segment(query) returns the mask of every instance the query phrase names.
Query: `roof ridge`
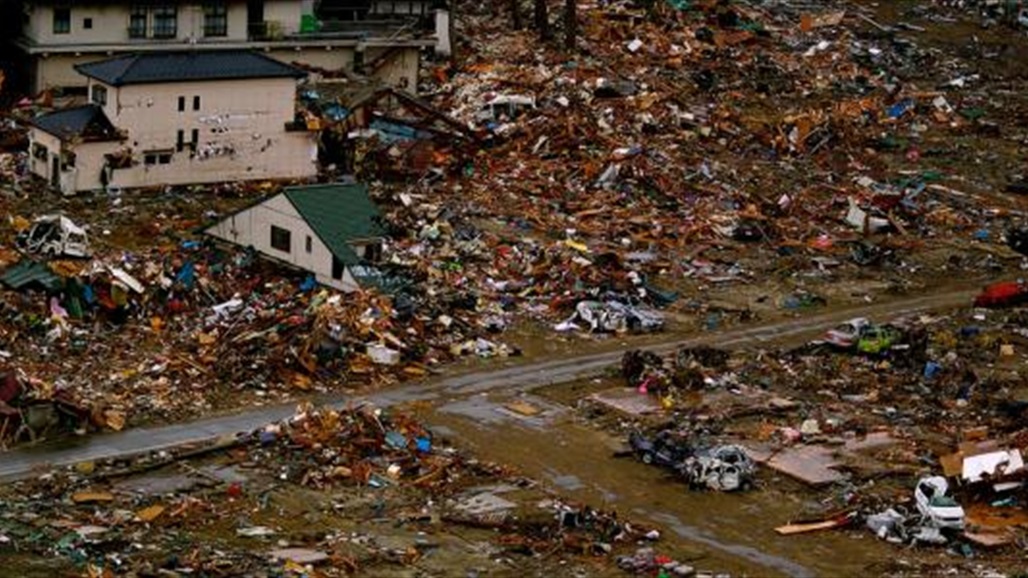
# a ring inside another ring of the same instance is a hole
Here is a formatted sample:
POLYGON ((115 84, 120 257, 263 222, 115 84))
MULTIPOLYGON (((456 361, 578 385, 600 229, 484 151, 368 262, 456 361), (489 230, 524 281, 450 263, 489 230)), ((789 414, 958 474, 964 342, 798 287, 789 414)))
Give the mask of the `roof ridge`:
POLYGON ((132 69, 134 67, 139 63, 140 59, 142 53, 136 52, 137 53, 130 54, 128 59, 129 61, 128 65, 124 67, 120 74, 117 77, 117 81, 120 82, 127 76, 132 69))

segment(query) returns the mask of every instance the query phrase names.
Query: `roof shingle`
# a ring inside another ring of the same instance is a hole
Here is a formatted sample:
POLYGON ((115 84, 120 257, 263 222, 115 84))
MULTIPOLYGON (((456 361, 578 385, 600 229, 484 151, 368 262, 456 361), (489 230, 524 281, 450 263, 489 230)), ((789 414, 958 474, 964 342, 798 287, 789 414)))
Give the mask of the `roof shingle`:
POLYGON ((112 86, 188 81, 203 81, 237 79, 288 77, 301 78, 307 75, 304 71, 257 52, 244 50, 190 50, 192 51, 152 52, 124 55, 101 61, 77 65, 75 69, 84 75, 112 86))
POLYGON ((39 116, 31 120, 32 124, 40 129, 61 139, 66 140, 79 137, 90 140, 114 140, 118 138, 118 132, 99 106, 94 104, 89 104, 81 106, 60 110, 39 116))

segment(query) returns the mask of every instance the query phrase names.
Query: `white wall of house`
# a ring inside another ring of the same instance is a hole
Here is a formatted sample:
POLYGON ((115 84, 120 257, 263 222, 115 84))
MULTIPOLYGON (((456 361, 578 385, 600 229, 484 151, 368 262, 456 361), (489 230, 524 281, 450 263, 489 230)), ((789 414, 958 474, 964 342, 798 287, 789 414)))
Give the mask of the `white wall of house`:
POLYGON ((101 172, 103 168, 105 155, 118 149, 120 145, 117 141, 62 143, 57 137, 32 126, 29 132, 29 170, 33 174, 52 184, 54 162, 56 158, 59 176, 56 187, 63 193, 72 194, 81 191, 102 189, 101 172), (74 156, 73 166, 65 166, 61 161, 62 151, 70 151, 74 156), (35 154, 38 145, 45 147, 47 151, 46 158, 37 158, 35 154))
MULTIPOLYGON (((417 92, 418 73, 420 60, 420 50, 416 47, 406 47, 389 56, 389 60, 374 71, 373 76, 391 87, 398 87, 413 93, 417 92)), ((364 59, 365 63, 369 64, 382 54, 393 49, 385 47, 367 47, 364 59)), ((366 73, 372 74, 369 68, 366 73)))
POLYGON ((61 141, 55 136, 34 127, 29 130, 29 153, 28 166, 30 173, 40 177, 49 181, 51 177, 51 160, 55 154, 59 154, 61 146, 61 141), (42 149, 45 149, 45 154, 41 155, 42 149))
POLYGON ((354 291, 358 286, 347 268, 341 280, 332 279, 332 254, 302 218, 284 194, 279 194, 227 218, 208 229, 207 233, 215 237, 244 247, 251 246, 260 253, 313 273, 319 283, 345 291, 354 291), (272 225, 290 231, 290 252, 285 252, 271 246, 271 229, 272 225), (311 238, 311 252, 306 251, 307 238, 311 238))
MULTIPOLYGON (((247 11, 246 0, 226 0, 227 36, 204 38, 204 14, 202 2, 167 2, 177 7, 175 37, 166 39, 153 39, 152 14, 147 15, 147 39, 130 38, 130 2, 76 2, 67 4, 70 8, 70 30, 66 33, 54 33, 54 4, 31 5, 28 9, 28 22, 24 30, 26 36, 35 44, 44 46, 117 44, 134 42, 145 43, 160 41, 172 44, 183 44, 192 38, 199 42, 232 40, 244 42, 247 38, 247 11), (86 19, 91 19, 92 28, 86 28, 86 19)), ((297 26, 300 18, 298 14, 296 20, 297 26)), ((283 17, 288 13, 282 11, 283 17)))
POLYGON ((299 32, 303 6, 301 0, 265 0, 264 5, 264 22, 275 23, 273 26, 284 35, 292 35, 299 32))
POLYGON ((70 148, 75 155, 75 166, 68 178, 62 191, 66 194, 74 194, 81 191, 96 191, 104 189, 101 174, 104 168, 106 155, 112 153, 121 148, 122 144, 116 141, 107 141, 103 142, 87 142, 74 145, 70 148))
POLYGON ((338 47, 334 46, 329 48, 324 47, 296 48, 277 48, 264 52, 269 56, 288 64, 300 64, 333 71, 345 68, 351 70, 354 62, 354 46, 348 46, 338 47))
MULTIPOLYGON (((54 33, 54 4, 32 4, 27 10, 28 20, 23 32, 27 39, 26 48, 30 53, 29 65, 34 91, 55 87, 83 87, 86 81, 73 69, 74 65, 103 59, 114 55, 140 50, 163 50, 182 49, 193 45, 211 47, 264 49, 275 58, 288 63, 297 62, 331 70, 352 69, 357 39, 292 39, 249 42, 247 0, 226 0, 227 32, 225 36, 205 37, 203 3, 198 1, 176 3, 170 0, 176 7, 176 35, 172 38, 155 38, 153 34, 153 13, 148 12, 145 38, 133 38, 129 35, 131 2, 69 2, 70 26, 67 33, 54 33), (90 28, 84 27, 87 19, 92 23, 90 28)), ((286 38, 299 32, 305 2, 298 0, 264 0, 264 21, 272 23, 278 34, 286 38)), ((418 67, 418 47, 408 47, 404 54, 376 76, 392 85, 416 90, 418 67)), ((373 46, 367 49, 364 62, 370 62, 381 49, 373 46)), ((411 2, 397 1, 397 11, 411 10, 411 2)))
POLYGON ((111 185, 129 188, 166 184, 204 183, 236 180, 308 178, 317 174, 316 143, 313 134, 305 132, 286 132, 286 124, 294 119, 296 79, 288 78, 149 84, 109 87, 105 112, 114 125, 128 133, 127 145, 132 151, 137 164, 130 169, 115 169, 111 185), (170 161, 148 162, 147 156, 162 155, 170 155, 170 161), (185 110, 179 110, 180 98, 185 110), (178 144, 181 131, 182 147, 178 144), (192 144, 195 133, 195 151, 192 144))

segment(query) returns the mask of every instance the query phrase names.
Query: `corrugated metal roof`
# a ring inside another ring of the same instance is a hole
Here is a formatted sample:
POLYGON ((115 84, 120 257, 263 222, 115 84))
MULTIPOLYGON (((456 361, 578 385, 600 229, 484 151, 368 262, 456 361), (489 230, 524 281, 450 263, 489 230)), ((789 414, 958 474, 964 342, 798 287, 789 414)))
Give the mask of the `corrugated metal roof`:
POLYGON ((36 285, 50 291, 58 290, 63 285, 63 280, 55 274, 44 264, 26 259, 7 269, 0 278, 0 282, 15 290, 32 285, 36 285))
POLYGON ((382 236, 383 232, 378 222, 380 214, 377 208, 371 200, 364 185, 351 185, 329 184, 287 188, 283 193, 326 246, 342 262, 347 265, 359 264, 360 259, 349 246, 351 242, 364 239, 376 239, 382 236))

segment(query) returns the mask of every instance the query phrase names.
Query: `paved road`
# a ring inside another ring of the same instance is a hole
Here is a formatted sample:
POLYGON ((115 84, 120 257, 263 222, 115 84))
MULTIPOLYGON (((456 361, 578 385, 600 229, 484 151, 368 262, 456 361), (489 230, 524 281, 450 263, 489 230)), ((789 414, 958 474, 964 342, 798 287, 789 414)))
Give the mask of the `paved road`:
MULTIPOLYGON (((292 415, 296 404, 282 404, 167 426, 133 429, 121 432, 96 435, 54 445, 41 445, 0 454, 0 482, 30 477, 36 472, 49 467, 72 465, 79 462, 129 456, 152 451, 211 441, 224 436, 253 430, 292 415)), ((408 383, 372 394, 366 399, 383 406, 408 401, 437 401, 445 397, 450 404, 455 398, 468 397, 487 391, 525 388, 571 381, 596 375, 619 360, 627 348, 607 352, 522 364, 504 368, 457 375, 424 382, 408 383)), ((968 303, 976 291, 970 288, 870 305, 857 309, 846 309, 754 326, 700 334, 655 345, 650 348, 659 352, 669 352, 686 345, 708 344, 723 347, 736 347, 817 334, 825 328, 857 315, 878 318, 893 317, 955 306, 968 303)), ((327 403, 344 404, 354 400, 340 393, 326 398, 327 403)))

